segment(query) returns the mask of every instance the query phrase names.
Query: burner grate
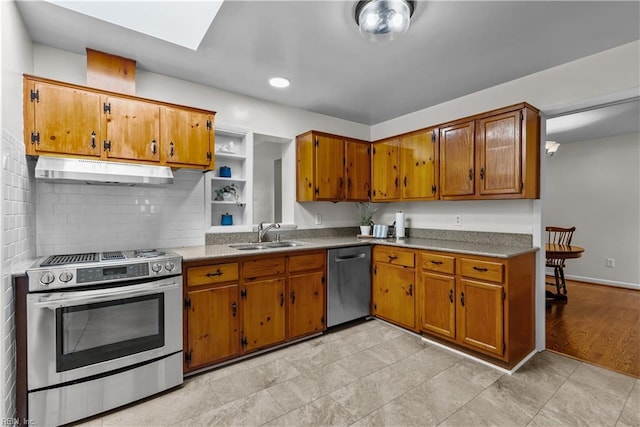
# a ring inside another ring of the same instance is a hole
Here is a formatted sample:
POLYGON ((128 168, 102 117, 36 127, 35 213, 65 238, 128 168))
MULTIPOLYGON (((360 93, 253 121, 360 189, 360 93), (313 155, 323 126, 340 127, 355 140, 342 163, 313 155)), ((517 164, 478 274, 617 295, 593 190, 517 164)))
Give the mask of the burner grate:
POLYGON ((122 251, 108 251, 106 252, 102 252, 101 255, 101 259, 104 261, 125 260, 127 258, 126 257, 122 251))
POLYGON ((98 253, 85 253, 81 254, 57 255, 50 256, 39 266, 43 267, 46 266, 53 266, 69 264, 80 263, 85 263, 94 262, 98 261, 98 253))

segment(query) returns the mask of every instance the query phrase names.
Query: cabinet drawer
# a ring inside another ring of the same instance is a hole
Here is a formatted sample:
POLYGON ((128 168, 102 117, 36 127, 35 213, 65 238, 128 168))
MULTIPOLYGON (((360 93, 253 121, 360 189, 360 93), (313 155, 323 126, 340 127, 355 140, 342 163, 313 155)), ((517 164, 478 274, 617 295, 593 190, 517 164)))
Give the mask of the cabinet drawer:
POLYGON ((415 267, 414 253, 409 251, 399 250, 397 248, 389 247, 377 246, 374 248, 373 255, 374 261, 381 262, 409 267, 415 267))
POLYGON ((427 253, 421 253, 421 259, 422 269, 432 271, 451 274, 455 274, 455 257, 451 256, 447 256, 427 253))
POLYGON ((252 278, 282 274, 285 272, 285 257, 275 257, 273 258, 269 258, 242 262, 242 276, 245 278, 252 278))
POLYGON ((233 281, 238 280, 238 263, 228 263, 224 264, 219 264, 187 268, 187 278, 188 286, 194 286, 224 282, 233 281))
POLYGON ((315 253, 313 254, 308 254, 302 255, 290 256, 289 261, 289 272, 294 272, 308 270, 315 270, 324 269, 325 265, 325 260, 324 253, 315 253))
POLYGON ((470 259, 465 258, 461 258, 461 274, 463 276, 501 283, 503 282, 504 264, 500 262, 494 262, 470 259))

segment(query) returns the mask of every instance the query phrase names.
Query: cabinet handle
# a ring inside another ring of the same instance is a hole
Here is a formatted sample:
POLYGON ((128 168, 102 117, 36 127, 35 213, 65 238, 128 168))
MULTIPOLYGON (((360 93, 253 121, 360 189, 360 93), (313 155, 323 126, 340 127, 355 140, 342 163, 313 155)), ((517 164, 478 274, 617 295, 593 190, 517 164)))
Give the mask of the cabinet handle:
POLYGON ((484 272, 488 271, 488 269, 486 268, 474 266, 473 269, 477 271, 484 272))
POLYGON ((485 172, 484 167, 481 167, 480 172, 480 178, 483 179, 484 179, 484 174, 485 172))
POLYGON ((397 176, 395 179, 395 187, 397 188, 399 185, 399 179, 397 176))
POLYGON ((409 296, 413 296, 413 285, 411 284, 409 284, 408 290, 408 294, 409 296))
POLYGON ((223 272, 219 269, 218 268, 216 272, 208 272, 207 271, 206 276, 209 277, 209 278, 223 275, 223 272))
POLYGON ((473 168, 470 168, 469 171, 469 180, 473 180, 473 168))
POLYGON ((449 299, 450 303, 453 303, 453 289, 450 289, 449 294, 449 299))
POLYGON ((280 296, 280 306, 283 307, 284 303, 284 293, 281 293, 280 296))
POLYGON ((344 182, 342 177, 340 177, 339 182, 339 187, 342 188, 343 188, 344 182))
POLYGON ((464 292, 462 292, 460 298, 461 304, 464 308, 465 304, 465 297, 464 292))
POLYGON ((91 136, 91 147, 95 149, 96 147, 96 135, 95 131, 92 131, 91 136))
POLYGON ((295 291, 292 291, 291 294, 291 304, 294 304, 295 302, 295 291))
POLYGON ((395 255, 388 255, 389 261, 390 262, 394 261, 395 260, 399 258, 395 255))
POLYGON ((405 187, 407 187, 407 177, 405 176, 403 180, 404 186, 405 187))
POLYGON ((153 155, 155 155, 157 150, 157 146, 156 141, 154 138, 151 142, 151 151, 153 155))
POLYGON ((236 317, 237 310, 237 306, 236 302, 233 302, 232 305, 232 316, 235 317, 236 317))
POLYGON ((174 144, 172 140, 170 143, 170 156, 173 157, 174 155, 174 144))
POLYGON ((440 265, 444 263, 442 261, 433 260, 429 261, 433 264, 438 265, 440 265))
POLYGON ((350 178, 347 178, 347 187, 350 191, 352 185, 351 180, 350 178))

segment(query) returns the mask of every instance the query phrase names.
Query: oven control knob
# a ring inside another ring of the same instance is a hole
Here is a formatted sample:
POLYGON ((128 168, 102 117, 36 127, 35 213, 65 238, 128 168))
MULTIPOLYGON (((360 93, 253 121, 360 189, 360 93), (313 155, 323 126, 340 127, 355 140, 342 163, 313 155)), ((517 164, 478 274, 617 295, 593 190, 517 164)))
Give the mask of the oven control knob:
POLYGON ((54 274, 50 273, 47 273, 40 277, 40 283, 44 285, 48 285, 52 283, 55 279, 55 278, 54 274))
POLYGON ((153 263, 151 267, 153 271, 157 273, 161 271, 163 267, 162 266, 160 263, 153 263))
POLYGON ((164 267, 167 271, 171 271, 174 270, 175 266, 176 265, 172 262, 167 262, 164 267))
POLYGON ((69 282, 73 277, 73 274, 69 272, 62 272, 59 276, 59 280, 65 283, 69 282))

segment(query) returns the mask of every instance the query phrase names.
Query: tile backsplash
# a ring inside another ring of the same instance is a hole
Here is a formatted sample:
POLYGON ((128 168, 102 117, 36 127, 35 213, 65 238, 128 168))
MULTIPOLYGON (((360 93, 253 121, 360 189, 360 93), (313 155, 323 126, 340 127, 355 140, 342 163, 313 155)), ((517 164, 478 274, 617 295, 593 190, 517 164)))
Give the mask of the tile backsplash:
POLYGON ((39 256, 95 251, 200 245, 204 243, 204 187, 203 172, 195 170, 179 169, 174 172, 174 183, 165 187, 121 186, 37 182, 37 252, 39 256))

